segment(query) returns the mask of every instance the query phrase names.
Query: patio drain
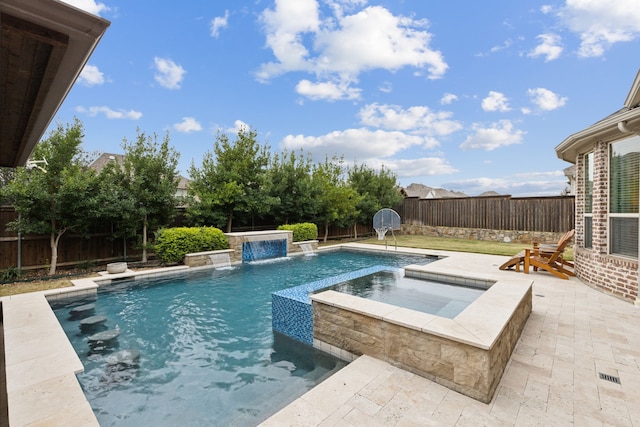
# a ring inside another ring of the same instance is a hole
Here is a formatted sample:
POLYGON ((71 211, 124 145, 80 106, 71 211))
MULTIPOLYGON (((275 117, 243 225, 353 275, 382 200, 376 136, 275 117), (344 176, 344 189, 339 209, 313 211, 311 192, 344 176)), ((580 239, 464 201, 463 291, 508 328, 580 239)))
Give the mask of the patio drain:
POLYGON ((618 384, 621 384, 620 379, 619 377, 614 376, 602 373, 599 373, 599 378, 603 380, 618 384))

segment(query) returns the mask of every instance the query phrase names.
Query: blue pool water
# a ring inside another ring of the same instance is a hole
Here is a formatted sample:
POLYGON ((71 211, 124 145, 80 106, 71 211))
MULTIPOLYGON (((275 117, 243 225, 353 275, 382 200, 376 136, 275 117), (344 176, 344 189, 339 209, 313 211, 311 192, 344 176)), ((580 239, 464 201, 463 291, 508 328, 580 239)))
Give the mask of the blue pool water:
POLYGON ((296 257, 267 262, 251 263, 229 270, 206 270, 176 278, 115 284, 99 291, 94 309, 85 316, 104 316, 108 319, 91 330, 80 328, 78 316, 71 316, 71 309, 88 301, 77 301, 55 309, 55 313, 84 364, 85 370, 78 378, 101 426, 169 426, 256 425, 344 366, 343 362, 272 331, 271 322, 271 292, 374 265, 395 267, 431 261, 423 257, 379 255, 338 251, 307 257, 296 257), (104 329, 121 331, 115 342, 91 350, 89 335, 104 329), (118 351, 127 349, 140 354, 138 359, 109 365, 118 351))
POLYGON ((482 289, 467 287, 440 282, 404 277, 400 272, 382 271, 340 283, 329 288, 333 290, 364 298, 378 301, 447 318, 454 318, 486 291, 482 289))

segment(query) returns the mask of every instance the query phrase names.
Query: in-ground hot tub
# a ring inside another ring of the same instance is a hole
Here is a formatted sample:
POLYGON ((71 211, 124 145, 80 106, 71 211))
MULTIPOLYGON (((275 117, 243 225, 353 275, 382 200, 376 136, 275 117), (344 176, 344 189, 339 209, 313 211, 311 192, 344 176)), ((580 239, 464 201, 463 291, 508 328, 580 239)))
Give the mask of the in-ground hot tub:
POLYGON ((429 272, 419 266, 405 267, 405 274, 410 277, 483 287, 488 289, 458 315, 451 319, 329 290, 312 296, 313 312, 313 334, 314 346, 345 358, 351 359, 364 354, 372 356, 435 381, 454 390, 486 403, 490 401, 532 308, 532 281, 501 281, 493 282, 471 277, 451 276, 429 272))

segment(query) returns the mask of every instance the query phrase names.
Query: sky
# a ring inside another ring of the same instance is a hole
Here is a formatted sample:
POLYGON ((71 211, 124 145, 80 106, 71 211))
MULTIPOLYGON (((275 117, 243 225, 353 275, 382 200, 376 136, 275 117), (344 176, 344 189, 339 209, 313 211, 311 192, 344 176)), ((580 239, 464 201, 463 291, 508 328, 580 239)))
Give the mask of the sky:
POLYGON ((572 165, 557 158, 554 148, 570 136, 621 108, 640 66, 640 0, 489 1, 437 0, 368 1, 364 0, 186 1, 64 0, 70 4, 112 22, 49 127, 80 119, 85 129, 84 150, 93 152, 123 153, 122 141, 136 139, 138 129, 161 140, 168 133, 171 146, 180 154, 178 172, 188 178, 190 166, 201 167, 203 154, 212 152, 218 132, 228 133, 231 142, 241 127, 258 131, 258 142, 269 145, 274 153, 303 150, 315 163, 338 155, 349 165, 357 163, 394 172, 401 187, 414 183, 477 195, 489 190, 518 197, 559 195, 568 185, 563 170, 572 165))

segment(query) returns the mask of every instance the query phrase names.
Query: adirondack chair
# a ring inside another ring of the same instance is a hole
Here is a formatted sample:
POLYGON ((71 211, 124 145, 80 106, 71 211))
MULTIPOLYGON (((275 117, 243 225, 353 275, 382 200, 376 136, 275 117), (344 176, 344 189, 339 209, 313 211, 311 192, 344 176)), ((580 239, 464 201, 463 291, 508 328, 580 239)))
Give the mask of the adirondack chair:
POLYGON ((564 261, 563 254, 566 247, 570 240, 570 238, 560 239, 559 244, 553 252, 542 252, 539 248, 529 249, 525 249, 525 253, 523 262, 524 266, 524 273, 528 275, 530 266, 532 266, 536 272, 538 269, 542 269, 562 279, 567 279, 571 276, 575 276, 575 273, 567 267, 572 264, 564 261))
MULTIPOLYGON (((529 251, 537 256, 550 258, 561 245, 564 249, 575 234, 575 230, 570 230, 562 236, 557 243, 550 243, 540 244, 537 242, 533 242, 533 249, 529 251)), ((520 268, 524 263, 526 255, 526 250, 522 250, 500 266, 499 269, 504 270, 513 268, 519 273, 520 268)), ((573 268, 573 263, 564 259, 562 256, 555 258, 564 265, 570 268, 573 268)))

